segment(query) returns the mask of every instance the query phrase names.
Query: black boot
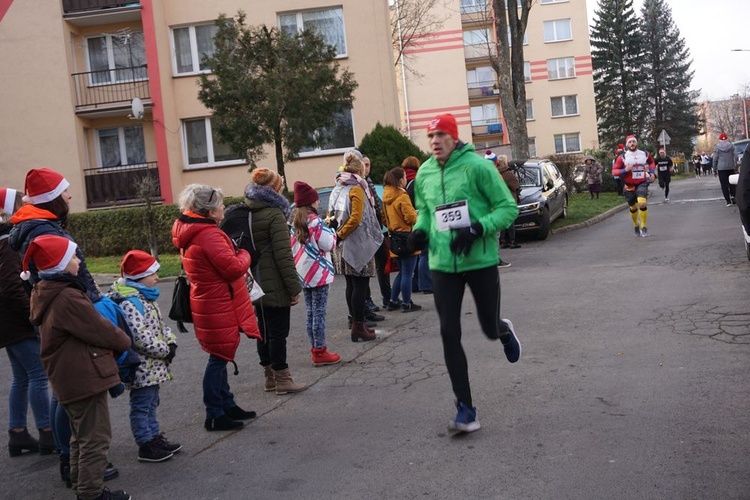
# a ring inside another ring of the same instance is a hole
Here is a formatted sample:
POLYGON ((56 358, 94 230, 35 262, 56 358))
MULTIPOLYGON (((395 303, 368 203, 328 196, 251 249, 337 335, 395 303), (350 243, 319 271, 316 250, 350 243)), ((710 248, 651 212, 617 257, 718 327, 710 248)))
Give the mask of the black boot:
POLYGON ((9 435, 8 450, 11 457, 19 456, 26 452, 37 452, 39 449, 39 442, 29 434, 27 429, 24 428, 22 431, 18 432, 11 430, 8 431, 9 435))
POLYGON ((238 429, 244 426, 244 422, 236 421, 232 419, 226 415, 222 415, 221 417, 213 418, 209 418, 205 420, 204 426, 207 431, 218 431, 233 430, 238 429))
POLYGON ((52 454, 55 450, 55 445, 53 436, 51 430, 43 430, 39 429, 39 450, 40 454, 45 455, 52 454))
POLYGON ((225 408, 224 411, 225 415, 234 420, 247 420, 255 418, 257 416, 256 412, 252 411, 248 411, 244 410, 238 406, 235 406, 230 408, 225 408))
POLYGON ((71 489, 72 485, 70 475, 70 458, 69 454, 62 454, 59 456, 60 466, 60 471, 61 479, 65 482, 67 487, 71 489))

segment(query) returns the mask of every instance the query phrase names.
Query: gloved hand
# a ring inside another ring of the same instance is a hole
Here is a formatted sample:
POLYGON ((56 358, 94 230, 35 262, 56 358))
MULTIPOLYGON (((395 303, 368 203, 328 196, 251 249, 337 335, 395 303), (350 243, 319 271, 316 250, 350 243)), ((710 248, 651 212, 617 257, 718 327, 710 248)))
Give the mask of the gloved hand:
POLYGON ((428 242, 427 234, 421 230, 413 230, 409 235, 407 239, 407 247, 411 252, 423 250, 427 246, 428 242))
POLYGON ((450 248, 453 253, 457 255, 463 254, 468 255, 474 242, 475 241, 482 236, 484 231, 482 226, 479 222, 475 222, 469 227, 461 228, 454 239, 450 244, 450 248))
POLYGON ((114 399, 120 396, 125 390, 125 384, 121 382, 118 385, 111 388, 108 391, 111 397, 114 399))
POLYGON ((176 354, 177 346, 177 345, 173 343, 169 343, 168 345, 169 351, 168 355, 164 358, 167 363, 170 365, 176 354))

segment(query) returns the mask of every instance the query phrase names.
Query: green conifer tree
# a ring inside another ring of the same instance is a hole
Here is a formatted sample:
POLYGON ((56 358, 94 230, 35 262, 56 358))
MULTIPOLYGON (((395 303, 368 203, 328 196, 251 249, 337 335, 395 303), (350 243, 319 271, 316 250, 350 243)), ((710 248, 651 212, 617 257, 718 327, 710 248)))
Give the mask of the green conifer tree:
POLYGON ((699 131, 697 108, 698 91, 691 91, 690 87, 694 72, 691 69, 691 58, 685 43, 673 21, 670 7, 662 0, 644 0, 641 12, 642 19, 641 26, 643 38, 643 98, 649 107, 645 133, 650 143, 656 144, 661 130, 666 130, 672 140, 666 150, 671 154, 682 152, 688 155, 693 151, 692 138, 698 135, 699 131))
POLYGON ((404 159, 409 156, 415 156, 423 163, 429 156, 393 126, 383 126, 378 122, 375 127, 362 138, 359 148, 362 153, 370 158, 371 162, 370 176, 375 183, 381 183, 385 173, 392 168, 399 167, 404 159))

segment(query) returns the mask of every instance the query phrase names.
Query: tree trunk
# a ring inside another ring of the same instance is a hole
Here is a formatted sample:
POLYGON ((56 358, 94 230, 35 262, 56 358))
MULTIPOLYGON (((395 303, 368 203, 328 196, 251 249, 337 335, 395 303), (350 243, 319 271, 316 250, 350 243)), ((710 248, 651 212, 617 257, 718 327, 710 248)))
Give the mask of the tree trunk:
POLYGON ((285 167, 283 154, 283 150, 281 126, 279 123, 274 129, 274 141, 277 172, 282 178, 284 192, 289 192, 286 179, 285 172, 285 167))

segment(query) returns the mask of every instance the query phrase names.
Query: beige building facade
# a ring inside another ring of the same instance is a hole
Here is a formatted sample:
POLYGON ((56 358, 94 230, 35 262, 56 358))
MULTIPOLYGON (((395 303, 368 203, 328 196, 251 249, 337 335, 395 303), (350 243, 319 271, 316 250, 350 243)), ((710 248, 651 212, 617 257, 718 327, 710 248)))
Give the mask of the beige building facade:
MULTIPOLYGON (((0 185, 22 189, 27 170, 45 166, 59 171, 71 182, 72 211, 128 205, 138 202, 136 187, 145 178, 155 182, 164 203, 174 203, 184 185, 197 182, 221 187, 227 195, 240 196, 249 178, 247 164, 213 136, 210 113, 197 98, 199 76, 211 70, 202 66, 202 55, 212 50, 213 21, 222 13, 233 16, 241 9, 247 13, 247 24, 276 26, 289 30, 317 27, 338 48, 340 65, 352 71, 359 85, 351 114, 338 117, 335 140, 327 149, 303 151, 299 160, 286 165, 287 183, 302 180, 318 187, 331 186, 343 152, 355 145, 378 123, 396 125, 400 122, 394 60, 389 39, 390 21, 387 0, 342 0, 333 5, 300 0, 259 1, 217 0, 206 2, 191 0, 64 0, 37 2, 0 0, 0 58, 9 75, 0 98, 1 127, 0 185)), ((276 161, 271 147, 260 165, 274 169, 276 161)))
MULTIPOLYGON (((489 61, 495 54, 494 21, 491 3, 486 0, 448 0, 431 16, 442 24, 439 30, 414 38, 404 48, 405 65, 398 76, 402 114, 402 128, 411 139, 425 150, 427 145, 425 125, 437 114, 450 112, 456 116, 461 139, 475 143, 478 152, 488 148, 510 155, 509 140, 496 85, 497 79, 489 61)), ((542 157, 556 154, 575 153, 598 148, 597 125, 586 4, 586 0, 536 0, 531 8, 525 36, 524 47, 529 146, 531 157, 542 157)))

